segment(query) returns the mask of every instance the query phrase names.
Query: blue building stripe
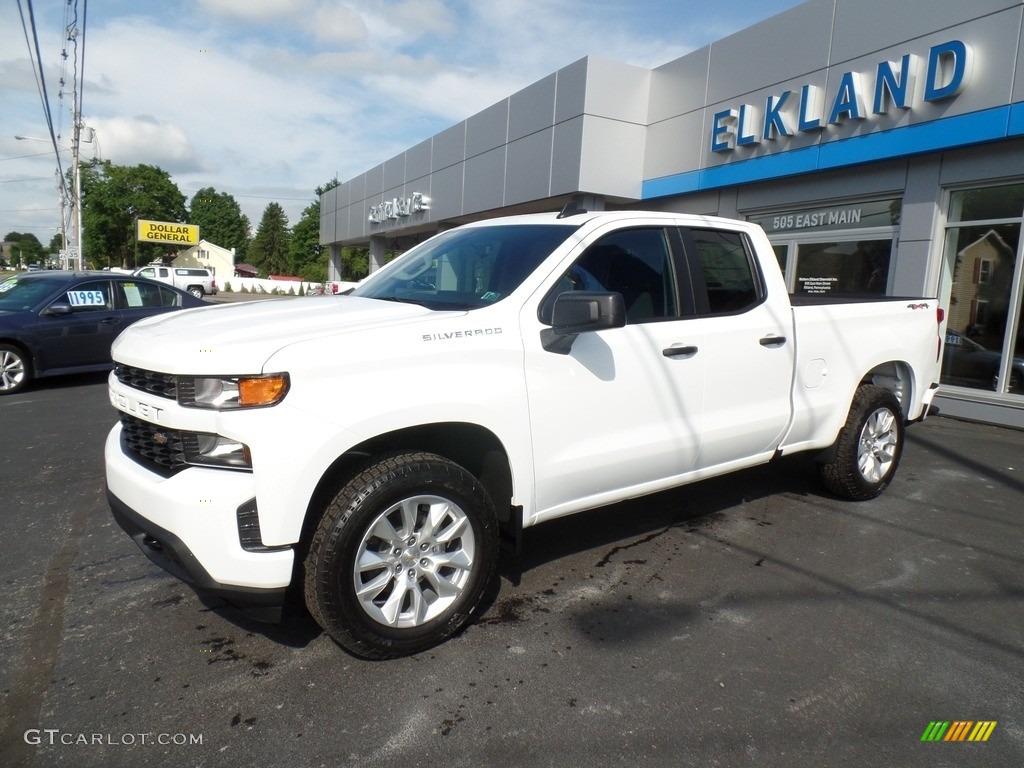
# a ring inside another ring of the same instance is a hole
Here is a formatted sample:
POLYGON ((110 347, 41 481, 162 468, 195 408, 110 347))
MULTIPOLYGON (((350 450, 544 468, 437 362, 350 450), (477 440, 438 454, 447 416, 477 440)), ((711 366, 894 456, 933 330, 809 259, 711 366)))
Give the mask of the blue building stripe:
POLYGON ((735 162, 709 168, 643 181, 641 195, 644 200, 769 180, 818 171, 831 170, 915 155, 952 149, 1024 135, 1024 103, 1010 105, 870 134, 735 162))

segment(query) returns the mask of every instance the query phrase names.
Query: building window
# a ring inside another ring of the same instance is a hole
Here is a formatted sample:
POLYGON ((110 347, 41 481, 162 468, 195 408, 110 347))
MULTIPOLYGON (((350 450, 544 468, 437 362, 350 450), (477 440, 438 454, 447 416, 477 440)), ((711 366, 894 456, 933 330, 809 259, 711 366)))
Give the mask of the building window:
POLYGON ((950 195, 945 238, 944 262, 940 294, 947 318, 941 381, 946 386, 993 392, 1001 396, 1020 398, 1024 393, 1024 340, 1019 332, 1022 306, 1021 227, 1024 222, 1024 183, 953 191, 950 195))
POLYGON ((880 240, 832 241, 797 244, 796 272, 794 289, 797 293, 820 294, 886 294, 893 241, 889 238, 880 240))
POLYGON ((901 199, 882 200, 829 204, 756 216, 750 219, 763 227, 768 235, 791 292, 818 295, 884 295, 889 292, 890 268, 902 206, 901 199))

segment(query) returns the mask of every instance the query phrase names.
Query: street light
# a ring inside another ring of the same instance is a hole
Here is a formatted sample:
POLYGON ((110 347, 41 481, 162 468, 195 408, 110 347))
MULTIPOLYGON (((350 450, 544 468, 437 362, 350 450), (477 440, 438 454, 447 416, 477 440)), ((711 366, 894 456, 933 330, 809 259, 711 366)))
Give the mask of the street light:
MULTIPOLYGON (((65 202, 63 191, 64 187, 63 180, 61 185, 62 193, 61 205, 62 211, 62 234, 67 255, 68 265, 76 269, 81 269, 83 262, 83 247, 81 205, 81 191, 79 159, 79 147, 80 141, 92 142, 94 137, 94 130, 76 123, 73 135, 71 150, 72 154, 72 177, 71 210, 73 245, 69 247, 63 211, 65 202)), ((14 139, 21 140, 43 141, 53 143, 46 139, 21 135, 16 135, 14 139)), ((65 147, 60 147, 54 144, 55 151, 69 150, 65 147)))

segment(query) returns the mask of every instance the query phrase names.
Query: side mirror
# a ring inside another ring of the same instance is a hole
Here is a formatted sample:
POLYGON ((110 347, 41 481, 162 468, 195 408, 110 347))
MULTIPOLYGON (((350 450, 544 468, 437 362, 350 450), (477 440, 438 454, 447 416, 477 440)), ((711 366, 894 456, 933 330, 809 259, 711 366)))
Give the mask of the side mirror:
POLYGON ((576 337, 579 333, 622 327, 627 323, 623 297, 620 293, 577 292, 571 291, 560 294, 555 300, 552 310, 552 327, 541 330, 541 340, 543 348, 547 351, 559 354, 568 354, 576 337))
POLYGON ((45 309, 41 314, 48 316, 63 316, 72 314, 73 309, 69 304, 62 302, 55 302, 45 309))

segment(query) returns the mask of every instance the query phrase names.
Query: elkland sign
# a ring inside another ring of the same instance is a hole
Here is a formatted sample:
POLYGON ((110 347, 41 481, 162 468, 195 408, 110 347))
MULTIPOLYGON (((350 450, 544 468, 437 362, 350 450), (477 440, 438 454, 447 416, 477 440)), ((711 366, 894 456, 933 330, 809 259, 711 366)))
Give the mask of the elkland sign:
POLYGON ((407 217, 428 209, 429 200, 422 193, 414 192, 407 198, 395 198, 370 207, 368 217, 369 223, 382 223, 392 220, 407 217))
POLYGON ((825 110, 820 88, 810 84, 803 85, 798 93, 788 90, 768 96, 761 111, 756 106, 747 104, 717 112, 712 121, 710 145, 711 152, 724 153, 743 147, 804 133, 822 131, 830 125, 839 125, 848 120, 863 120, 875 115, 886 115, 893 107, 907 111, 914 106, 918 76, 924 75, 922 102, 937 102, 955 97, 969 84, 973 61, 973 52, 969 45, 959 39, 931 47, 925 59, 913 53, 904 54, 899 62, 883 61, 875 67, 873 84, 869 84, 872 73, 846 71, 825 110), (868 111, 868 97, 872 106, 868 111))

